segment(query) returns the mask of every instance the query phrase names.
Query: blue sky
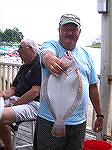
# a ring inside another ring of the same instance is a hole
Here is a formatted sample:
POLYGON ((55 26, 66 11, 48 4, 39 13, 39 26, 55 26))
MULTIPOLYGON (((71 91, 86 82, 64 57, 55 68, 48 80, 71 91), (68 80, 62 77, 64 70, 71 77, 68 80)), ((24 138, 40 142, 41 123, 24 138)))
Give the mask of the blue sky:
POLYGON ((99 36, 100 36, 101 30, 101 16, 97 11, 97 0, 54 0, 4 0, 0 0, 0 7, 1 5, 0 14, 0 27, 3 31, 7 28, 11 28, 12 30, 15 26, 16 27, 22 32, 25 37, 26 38, 30 38, 41 44, 44 41, 52 39, 57 40, 58 38, 58 27, 60 16, 65 13, 73 13, 79 16, 80 17, 82 26, 81 25, 82 31, 78 43, 81 45, 85 45, 93 40, 99 36))

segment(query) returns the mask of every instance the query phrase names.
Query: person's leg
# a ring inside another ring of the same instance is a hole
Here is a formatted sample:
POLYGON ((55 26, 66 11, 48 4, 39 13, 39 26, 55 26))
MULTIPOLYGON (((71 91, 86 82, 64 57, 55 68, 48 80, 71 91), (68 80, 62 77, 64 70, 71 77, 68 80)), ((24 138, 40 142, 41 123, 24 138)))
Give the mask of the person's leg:
POLYGON ((13 111, 15 112, 16 118, 16 122, 23 121, 25 121, 36 120, 38 113, 39 106, 39 102, 35 101, 33 101, 27 104, 20 105, 12 107, 13 111))
POLYGON ((52 129, 53 123, 46 120, 42 118, 38 117, 37 120, 35 128, 34 141, 33 150, 63 150, 63 148, 66 142, 66 136, 61 138, 57 138, 51 135, 51 131, 52 129))
MULTIPOLYGON (((3 112, 2 119, 0 121, 0 137, 3 141, 5 145, 5 147, 8 147, 10 144, 10 147, 12 147, 11 144, 11 132, 9 126, 5 126, 7 125, 15 122, 22 121, 24 121, 36 119, 36 117, 38 113, 39 103, 34 101, 32 101, 32 102, 28 104, 20 105, 12 107, 5 107, 4 111, 3 112), (1 132, 3 131, 7 131, 5 132, 1 132), (3 129, 4 127, 4 130, 3 129)), ((8 148, 8 149, 5 150, 12 150, 8 148)))
POLYGON ((10 127, 7 125, 0 125, 0 137, 2 140, 5 146, 5 150, 12 150, 11 138, 11 134, 10 127))
POLYGON ((67 126, 71 128, 68 128, 68 132, 66 144, 64 149, 62 150, 82 150, 83 148, 83 144, 85 136, 86 126, 86 122, 83 123, 79 125, 75 125, 70 127, 71 126, 67 126))
POLYGON ((12 150, 11 138, 11 134, 10 127, 6 124, 12 123, 10 122, 15 122, 16 116, 15 118, 15 114, 11 108, 12 107, 9 107, 5 108, 2 115, 2 119, 0 121, 0 138, 3 140, 5 147, 6 150, 12 150))

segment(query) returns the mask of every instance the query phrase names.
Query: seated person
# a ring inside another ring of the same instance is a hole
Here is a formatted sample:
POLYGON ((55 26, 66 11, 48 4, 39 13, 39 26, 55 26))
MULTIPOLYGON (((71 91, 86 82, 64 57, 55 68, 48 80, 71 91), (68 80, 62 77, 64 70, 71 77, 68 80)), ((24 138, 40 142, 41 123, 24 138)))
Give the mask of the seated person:
POLYGON ((34 41, 28 39, 20 41, 20 45, 18 51, 22 60, 24 63, 20 68, 20 69, 15 78, 10 89, 5 91, 0 91, 0 97, 4 97, 6 104, 5 102, 5 107, 2 114, 2 118, 0 120, 0 137, 4 143, 5 145, 5 149, 8 150, 12 150, 11 139, 11 133, 10 128, 8 124, 9 124, 20 121, 30 120, 35 119, 38 113, 39 101, 38 103, 39 97, 40 88, 41 78, 41 72, 40 65, 39 56, 37 53, 38 49, 34 41))

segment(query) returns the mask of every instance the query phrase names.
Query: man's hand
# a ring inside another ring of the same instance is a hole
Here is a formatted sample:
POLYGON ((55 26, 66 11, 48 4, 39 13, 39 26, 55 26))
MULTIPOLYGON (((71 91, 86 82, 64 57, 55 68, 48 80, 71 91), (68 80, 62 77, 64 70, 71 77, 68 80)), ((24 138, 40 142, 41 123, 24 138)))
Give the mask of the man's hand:
POLYGON ((98 117, 95 122, 94 128, 93 131, 98 133, 98 132, 102 131, 103 127, 103 120, 105 120, 101 117, 98 117))
POLYGON ((58 76, 62 74, 66 75, 67 77, 67 74, 65 70, 67 69, 66 63, 65 65, 64 62, 60 61, 62 60, 58 58, 52 53, 46 53, 45 56, 44 56, 42 61, 44 64, 53 75, 58 76))

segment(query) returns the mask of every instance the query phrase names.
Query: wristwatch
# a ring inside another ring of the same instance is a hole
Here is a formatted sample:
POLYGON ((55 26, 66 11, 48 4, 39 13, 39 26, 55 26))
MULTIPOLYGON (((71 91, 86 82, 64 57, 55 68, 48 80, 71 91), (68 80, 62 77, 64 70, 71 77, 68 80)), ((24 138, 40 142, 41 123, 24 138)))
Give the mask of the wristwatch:
POLYGON ((96 117, 99 118, 99 117, 104 118, 104 115, 103 114, 99 115, 97 113, 96 117))

